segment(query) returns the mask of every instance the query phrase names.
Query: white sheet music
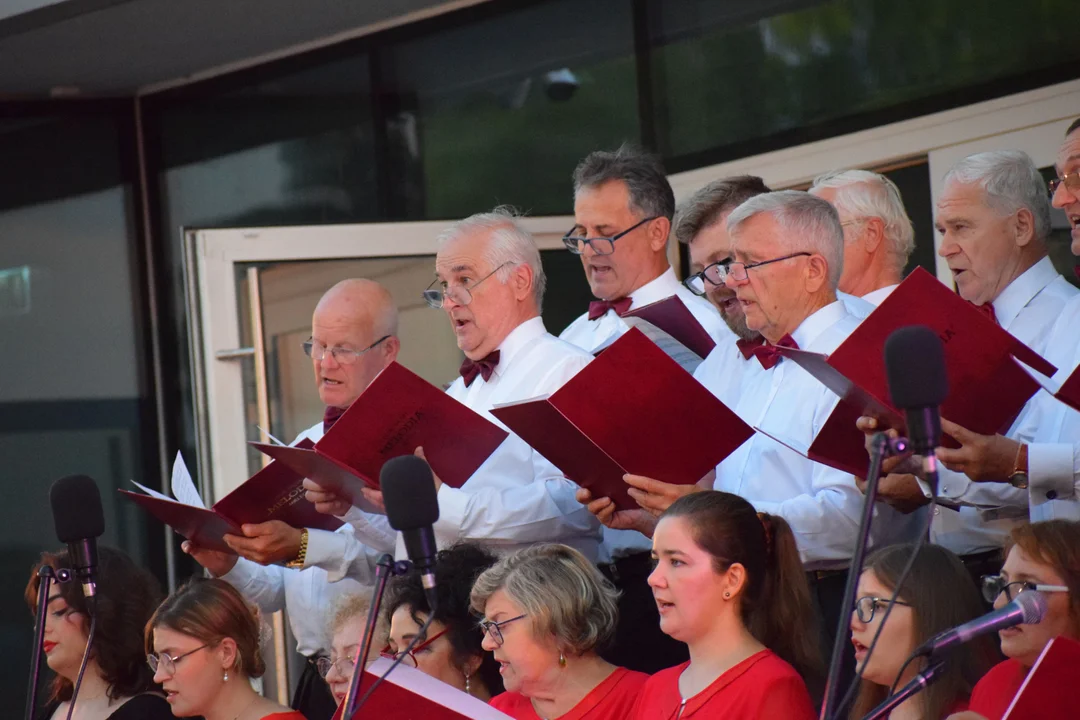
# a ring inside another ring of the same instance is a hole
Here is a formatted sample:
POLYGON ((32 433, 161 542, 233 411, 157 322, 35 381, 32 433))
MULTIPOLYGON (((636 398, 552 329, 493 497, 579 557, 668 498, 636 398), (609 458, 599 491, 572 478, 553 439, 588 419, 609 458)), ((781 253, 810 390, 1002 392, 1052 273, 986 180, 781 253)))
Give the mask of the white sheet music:
MULTIPOLYGON (((386 678, 383 683, 391 683, 473 720, 513 720, 509 716, 493 708, 486 703, 450 685, 432 677, 412 667, 400 664, 386 678)), ((366 671, 376 676, 381 676, 392 666, 393 660, 380 657, 369 665, 366 671)), ((373 695, 379 695, 377 689, 373 695)))
POLYGON ((176 500, 186 505, 205 509, 205 505, 196 487, 180 452, 178 451, 172 468, 171 489, 176 500))

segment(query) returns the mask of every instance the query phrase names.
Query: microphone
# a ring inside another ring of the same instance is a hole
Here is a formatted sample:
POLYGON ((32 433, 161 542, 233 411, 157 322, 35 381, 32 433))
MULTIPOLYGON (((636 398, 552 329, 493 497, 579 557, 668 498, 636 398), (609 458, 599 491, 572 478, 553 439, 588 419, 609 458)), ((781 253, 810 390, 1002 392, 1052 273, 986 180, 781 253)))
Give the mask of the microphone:
POLYGON ((934 636, 921 645, 913 654, 933 656, 966 642, 978 636, 1022 624, 1037 624, 1043 619, 1049 605, 1044 594, 1036 591, 1026 591, 1018 594, 1014 600, 1001 608, 934 636))
POLYGON ((940 445, 941 427, 939 407, 949 395, 942 342, 932 330, 925 326, 908 326, 896 330, 886 339, 884 354, 889 392, 894 405, 905 412, 909 442, 914 454, 933 458, 934 449, 940 445))
POLYGON ((432 471, 426 461, 413 455, 395 457, 386 462, 380 472, 380 481, 387 518, 392 528, 401 532, 409 559, 420 573, 429 608, 433 614, 438 606, 435 570, 437 548, 432 525, 439 519, 439 509, 432 471))
POLYGON ((104 533, 104 520, 99 490, 95 481, 84 474, 63 477, 52 484, 50 498, 56 534, 60 542, 66 543, 75 574, 81 584, 88 608, 92 612, 96 589, 95 574, 98 561, 96 539, 104 533))

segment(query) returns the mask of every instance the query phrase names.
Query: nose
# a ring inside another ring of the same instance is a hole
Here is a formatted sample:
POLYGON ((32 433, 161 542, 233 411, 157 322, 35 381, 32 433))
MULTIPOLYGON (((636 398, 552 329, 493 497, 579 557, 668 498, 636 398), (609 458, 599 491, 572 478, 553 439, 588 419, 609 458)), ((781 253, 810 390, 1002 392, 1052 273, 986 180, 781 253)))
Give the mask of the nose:
POLYGON ((490 635, 490 634, 485 631, 483 634, 482 642, 481 645, 484 650, 490 652, 494 652, 499 646, 490 635))
POLYGON ((159 665, 158 669, 154 673, 153 677, 153 681, 157 684, 161 685, 166 678, 167 680, 169 676, 164 672, 163 668, 159 665))
POLYGON ((328 347, 325 351, 322 359, 316 362, 319 367, 324 367, 335 368, 340 367, 340 364, 328 347))
POLYGON ((942 240, 937 254, 943 258, 948 258, 958 253, 959 251, 959 246, 951 239, 950 235, 947 231, 946 233, 941 234, 942 240))
POLYGON ((647 582, 650 587, 659 588, 666 586, 666 582, 661 568, 659 565, 648 575, 647 582))
POLYGON ((1080 197, 1076 194, 1069 190, 1067 186, 1063 183, 1059 183, 1052 196, 1052 205, 1054 208, 1063 209, 1074 202, 1080 201, 1080 197))
POLYGON ((859 631, 865 629, 866 625, 859 619, 857 611, 852 610, 851 617, 849 626, 852 631, 859 631))

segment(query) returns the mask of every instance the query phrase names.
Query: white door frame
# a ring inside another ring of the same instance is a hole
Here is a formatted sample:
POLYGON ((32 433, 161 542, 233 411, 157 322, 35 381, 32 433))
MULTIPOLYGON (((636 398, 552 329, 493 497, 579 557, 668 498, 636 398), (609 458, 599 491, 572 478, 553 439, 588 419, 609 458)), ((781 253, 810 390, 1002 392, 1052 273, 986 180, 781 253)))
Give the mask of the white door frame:
MULTIPOLYGON (((681 201, 709 182, 723 177, 744 174, 759 175, 774 189, 806 184, 819 174, 842 168, 874 168, 913 158, 928 157, 931 180, 931 199, 934 204, 942 189, 942 179, 951 165, 966 155, 986 150, 1013 148, 1028 151, 1040 167, 1053 163, 1053 156, 1069 123, 1080 115, 1080 79, 877 127, 842 136, 671 175, 670 179, 677 198, 681 201), (1052 146, 1051 155, 1045 152, 1052 146)), ((937 260, 937 277, 951 286, 953 278, 940 256, 937 260)), ((935 254, 941 237, 935 232, 935 254)))
MULTIPOLYGON (((236 265, 246 263, 432 255, 437 252, 436 237, 450 222, 431 222, 333 225, 243 229, 193 230, 185 232, 185 275, 195 400, 199 480, 208 502, 221 497, 249 477, 246 449, 246 423, 241 364, 218 356, 240 348, 241 342, 236 265)), ((563 248, 561 238, 573 224, 572 216, 525 218, 520 223, 533 234, 541 251, 563 248)))

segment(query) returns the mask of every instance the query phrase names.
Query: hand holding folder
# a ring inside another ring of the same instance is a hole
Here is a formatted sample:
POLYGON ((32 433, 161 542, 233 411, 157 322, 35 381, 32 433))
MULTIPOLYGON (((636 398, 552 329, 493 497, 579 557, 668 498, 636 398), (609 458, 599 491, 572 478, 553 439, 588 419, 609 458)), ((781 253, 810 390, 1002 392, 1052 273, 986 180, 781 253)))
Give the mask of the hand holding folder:
POLYGON ((594 498, 610 497, 618 509, 637 509, 622 477, 629 472, 669 483, 690 485, 698 481, 753 434, 751 428, 637 329, 631 329, 551 396, 496 406, 491 413, 576 483, 590 490, 594 498))

